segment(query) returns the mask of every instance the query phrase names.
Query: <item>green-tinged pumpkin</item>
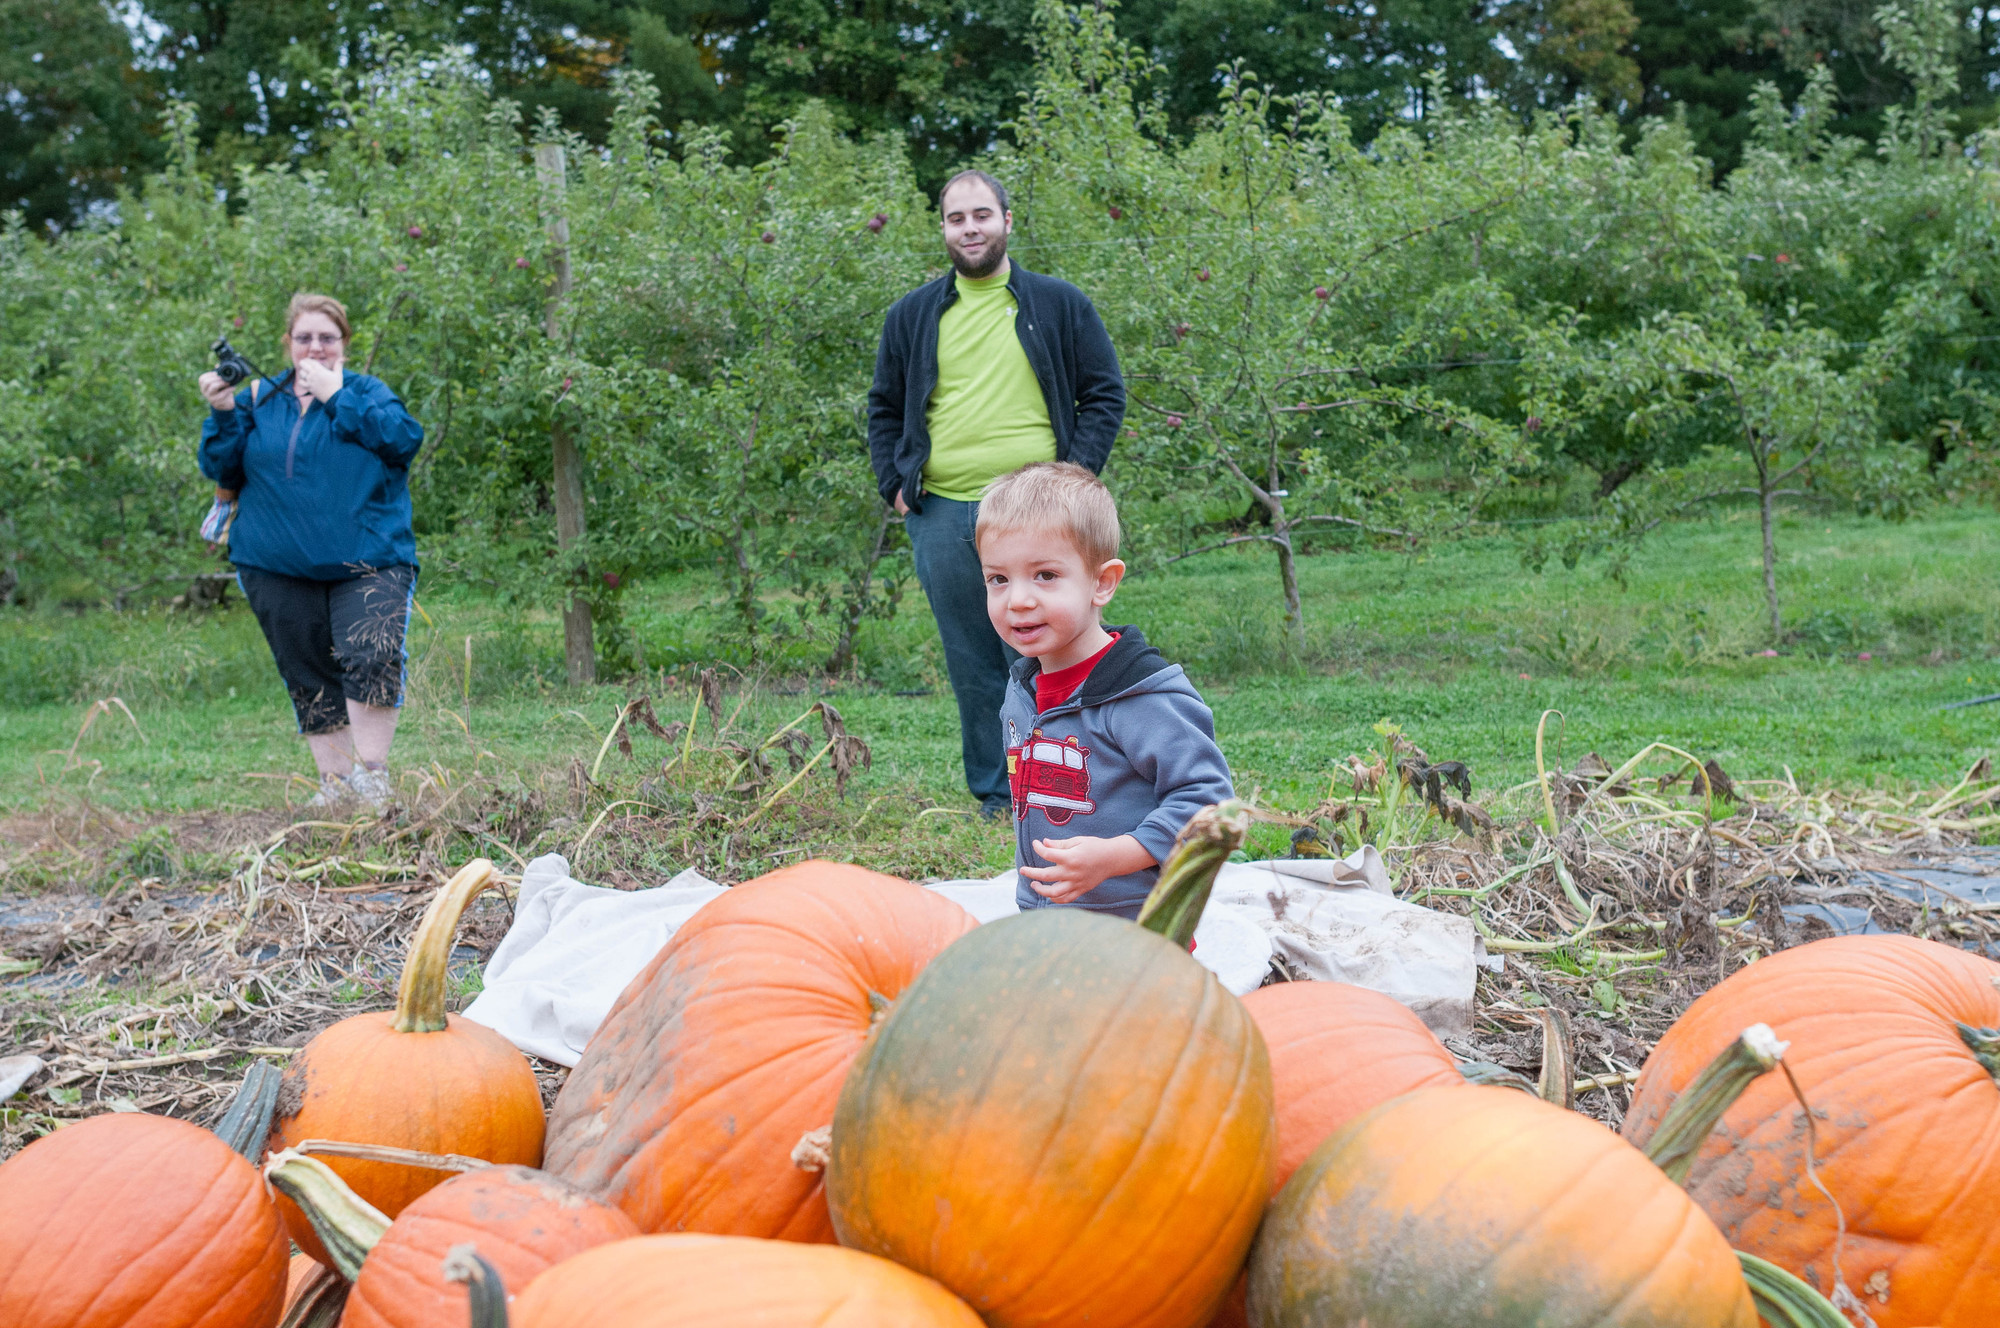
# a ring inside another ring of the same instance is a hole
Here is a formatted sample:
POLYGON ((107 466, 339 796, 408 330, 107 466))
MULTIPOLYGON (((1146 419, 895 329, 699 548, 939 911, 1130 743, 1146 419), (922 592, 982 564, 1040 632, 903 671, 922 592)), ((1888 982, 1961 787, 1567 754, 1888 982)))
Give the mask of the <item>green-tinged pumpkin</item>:
POLYGON ((537 1277, 515 1299, 508 1318, 512 1328, 759 1328, 983 1328, 977 1315, 937 1283, 883 1259, 829 1245, 691 1234, 644 1236, 605 1245, 572 1258, 537 1277))
MULTIPOLYGON (((544 1125, 539 1089, 525 1056, 497 1032, 443 1010, 450 952, 457 923, 469 901, 493 881, 493 865, 482 859, 469 864, 437 892, 410 946, 395 1011, 354 1015, 321 1031, 291 1060, 280 1087, 270 1143, 273 1153, 312 1139, 379 1145, 533 1166, 541 1160, 544 1125)), ((341 1157, 328 1163, 355 1191, 390 1218, 452 1173, 341 1157)), ((308 1221, 287 1198, 278 1201, 292 1240, 315 1259, 327 1263, 328 1254, 308 1221)))
POLYGON ((0 1323, 9 1328, 273 1328, 283 1311, 288 1249, 281 1223, 255 1169, 216 1135, 187 1122, 143 1113, 115 1113, 90 1118, 43 1137, 0 1166, 0 1323))
POLYGON ((987 924, 944 951, 900 999, 847 1079, 835 1117, 826 1193, 841 1243, 881 1255, 934 1278, 966 1300, 994 1328, 1090 1324, 1095 1328, 1188 1328, 1207 1323, 1236 1275, 1270 1189, 1276 1134, 1267 1050, 1246 1010, 1177 943, 1120 919, 1069 909, 1043 909, 987 924))
POLYGON ((960 905, 905 881, 848 865, 812 860, 735 887, 701 908, 622 993, 569 1077, 551 1116, 547 1169, 620 1205, 644 1231, 692 1231, 831 1243, 815 1141, 831 1122, 843 1078, 876 1022, 934 956, 978 924, 960 905))
MULTIPOLYGON (((1790 1046, 1784 1057, 1814 1115, 1819 1180, 1844 1209, 1846 1232, 1839 1272, 1880 1328, 1990 1328, 2000 1316, 2000 964, 1952 947, 1896 934, 1832 938, 1778 953, 1744 968, 1699 998, 1662 1038, 1646 1063, 1623 1128, 1627 1138, 1649 1149, 1665 1112, 1744 1023, 1760 1019, 1790 1046)), ((1801 1108, 1785 1075, 1771 1073, 1749 1086, 1691 1161, 1687 1189, 1735 1246, 1794 1273, 1826 1295, 1832 1293, 1838 1225, 1833 1206, 1805 1174, 1808 1135, 1801 1108)))
POLYGON ((1735 1254, 1713 1224, 1648 1157, 1589 1119, 1511 1089, 1465 1085, 1427 1088, 1393 1099, 1358 1118, 1321 1144, 1273 1201, 1250 1259, 1249 1320, 1260 1328, 1431 1328, 1465 1324, 1525 1328, 1756 1328, 1757 1317, 1735 1254))

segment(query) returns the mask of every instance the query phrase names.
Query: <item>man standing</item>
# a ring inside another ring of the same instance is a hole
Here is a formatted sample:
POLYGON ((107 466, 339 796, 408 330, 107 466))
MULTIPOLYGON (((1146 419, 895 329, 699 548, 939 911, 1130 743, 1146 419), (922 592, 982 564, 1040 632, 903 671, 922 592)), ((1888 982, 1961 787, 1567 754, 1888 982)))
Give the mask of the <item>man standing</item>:
POLYGON ((883 499, 904 514, 918 575, 937 622, 959 712, 966 783, 988 817, 1008 813, 1010 800, 999 714, 1014 653, 991 628, 974 534, 980 497, 989 482, 1034 461, 1066 460, 1100 472, 1124 417, 1125 393, 1111 340, 1089 299, 1070 283, 1029 272, 1006 257, 1013 221, 1003 185, 982 171, 954 175, 939 194, 943 237, 953 271, 903 297, 887 313, 868 405, 871 460, 883 499))

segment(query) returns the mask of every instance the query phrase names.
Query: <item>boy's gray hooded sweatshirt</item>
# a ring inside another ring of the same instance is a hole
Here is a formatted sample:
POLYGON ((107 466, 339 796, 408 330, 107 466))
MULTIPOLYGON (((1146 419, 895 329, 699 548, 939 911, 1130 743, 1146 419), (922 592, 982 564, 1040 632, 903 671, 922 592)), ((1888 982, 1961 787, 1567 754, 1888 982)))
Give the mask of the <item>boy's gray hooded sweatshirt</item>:
MULTIPOLYGON (((1107 627, 1119 637, 1070 699, 1039 714, 1034 703, 1039 661, 1026 657, 1015 662, 1001 711, 1017 835, 1016 866, 1047 866, 1047 861, 1032 849, 1033 840, 1133 835, 1157 861, 1164 862, 1185 822, 1200 808, 1232 797, 1231 774, 1215 740, 1212 714, 1179 665, 1169 664, 1135 627, 1107 627)), ((1157 867, 1108 879, 1074 903, 1082 908, 1134 917, 1158 877, 1157 867)), ((1017 886, 1017 901, 1022 910, 1052 905, 1023 878, 1017 886)))

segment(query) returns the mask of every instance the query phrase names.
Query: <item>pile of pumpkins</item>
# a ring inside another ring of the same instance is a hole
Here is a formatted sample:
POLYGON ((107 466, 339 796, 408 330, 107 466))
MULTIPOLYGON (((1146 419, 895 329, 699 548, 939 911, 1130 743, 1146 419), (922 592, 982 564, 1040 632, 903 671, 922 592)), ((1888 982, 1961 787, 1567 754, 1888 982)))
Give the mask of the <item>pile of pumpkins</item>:
POLYGON ((1446 1327, 1771 1328, 1971 1328, 2000 1320, 2000 963, 1901 935, 1830 939, 1760 959, 1698 999, 1649 1057, 1622 1134, 1515 1087, 1473 1085, 1421 1021, 1389 998, 1339 983, 1280 983, 1236 999, 1188 954, 1216 867, 1242 837, 1242 810, 1225 804, 1192 822, 1139 924, 1060 908, 981 925, 939 894, 852 866, 810 861, 736 887, 702 909, 624 991, 545 1118, 527 1060, 493 1031, 443 1012, 451 933, 493 868, 476 861, 440 891, 412 942, 397 1008, 328 1027, 277 1073, 254 1074, 217 1131, 138 1112, 92 1117, 39 1140, 0 1167, 0 1323, 10 1328, 502 1328, 794 1328, 1446 1327))

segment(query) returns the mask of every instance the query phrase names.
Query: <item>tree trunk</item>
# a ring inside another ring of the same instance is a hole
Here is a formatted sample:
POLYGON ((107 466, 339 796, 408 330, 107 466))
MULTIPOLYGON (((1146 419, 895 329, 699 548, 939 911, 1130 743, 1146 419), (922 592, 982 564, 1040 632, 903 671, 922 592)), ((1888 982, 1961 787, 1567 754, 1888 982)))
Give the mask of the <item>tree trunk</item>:
MULTIPOLYGON (((539 144, 535 149, 537 173, 544 197, 555 280, 546 306, 545 333, 552 342, 560 342, 562 309, 573 282, 568 252, 569 232, 564 208, 566 173, 564 148, 558 144, 539 144)), ((553 496, 556 509, 558 549, 564 553, 581 542, 586 534, 581 459, 568 423, 558 416, 552 427, 553 496)), ((589 602, 582 593, 590 572, 581 557, 574 562, 559 556, 562 572, 568 583, 563 612, 566 670, 571 686, 595 683, 594 632, 589 602)))
MULTIPOLYGON (((558 418, 552 429, 558 549, 566 552, 581 541, 585 533, 581 461, 567 422, 558 418)), ((572 565, 559 554, 558 563, 566 563, 570 586, 563 610, 566 674, 573 687, 595 683, 594 628, 590 604, 583 592, 589 569, 580 557, 572 565)))
POLYGON ((824 668, 828 676, 837 676, 852 662, 858 626, 864 613, 872 584, 873 573, 882 558, 895 513, 891 510, 885 510, 870 556, 859 581, 843 609, 841 631, 834 651, 824 668))
POLYGON ((1783 633, 1775 576, 1775 550, 1773 528, 1773 497, 1769 480, 1766 476, 1760 482, 1760 511, 1762 531, 1763 563, 1763 575, 1773 647, 1780 643, 1783 633))
POLYGON ((1601 472, 1596 497, 1601 501, 1610 497, 1627 481, 1646 467, 1648 461, 1643 457, 1623 460, 1601 472))
POLYGON ((1273 541, 1277 554, 1285 604, 1287 639, 1294 650, 1302 651, 1305 644, 1301 602, 1290 525, 1279 520, 1273 522, 1277 536, 1273 541))

